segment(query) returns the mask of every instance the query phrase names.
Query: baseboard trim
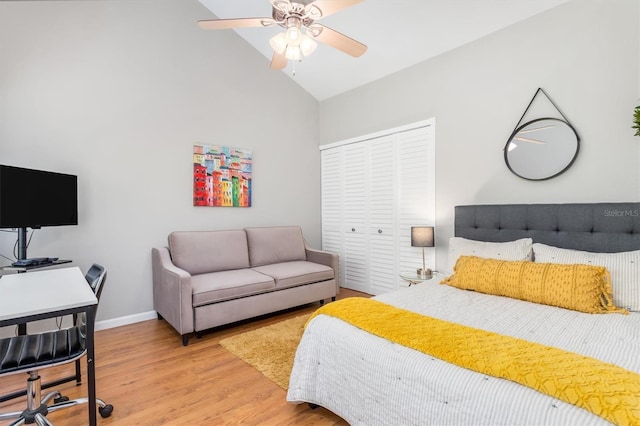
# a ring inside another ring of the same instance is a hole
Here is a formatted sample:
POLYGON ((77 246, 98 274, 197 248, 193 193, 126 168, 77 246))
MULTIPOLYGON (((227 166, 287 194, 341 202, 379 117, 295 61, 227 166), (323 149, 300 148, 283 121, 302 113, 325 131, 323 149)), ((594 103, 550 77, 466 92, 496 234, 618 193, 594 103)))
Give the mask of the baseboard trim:
POLYGON ((117 318, 108 320, 100 321, 96 322, 95 327, 95 331, 113 328, 121 326, 128 325, 152 319, 157 319, 157 315, 156 311, 150 311, 141 313, 117 318))

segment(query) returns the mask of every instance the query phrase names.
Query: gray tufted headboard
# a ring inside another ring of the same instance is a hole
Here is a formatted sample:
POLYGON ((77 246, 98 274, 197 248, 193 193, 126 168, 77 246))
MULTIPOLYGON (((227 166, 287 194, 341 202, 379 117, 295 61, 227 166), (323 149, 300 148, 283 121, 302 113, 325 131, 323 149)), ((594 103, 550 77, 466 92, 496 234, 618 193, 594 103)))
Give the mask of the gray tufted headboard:
POLYGON ((474 240, 501 242, 527 237, 532 237, 533 241, 558 247, 595 252, 614 252, 640 250, 640 202, 627 203, 556 204, 467 205, 455 207, 455 235, 474 240))

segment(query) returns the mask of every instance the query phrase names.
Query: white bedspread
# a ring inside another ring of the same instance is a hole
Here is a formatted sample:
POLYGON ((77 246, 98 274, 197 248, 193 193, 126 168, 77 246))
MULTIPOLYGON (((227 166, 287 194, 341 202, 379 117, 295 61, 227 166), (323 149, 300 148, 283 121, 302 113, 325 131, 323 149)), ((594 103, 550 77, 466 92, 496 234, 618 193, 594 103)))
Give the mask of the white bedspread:
MULTIPOLYGON (((310 323, 298 347, 287 396, 288 401, 316 403, 334 412, 353 425, 597 425, 610 423, 587 411, 512 382, 469 371, 369 334, 335 318, 321 315, 310 323)), ((380 301, 437 318, 561 348, 615 364, 640 374, 640 314, 587 314, 500 297, 466 291, 439 284, 433 280, 416 286, 375 297, 380 301)))

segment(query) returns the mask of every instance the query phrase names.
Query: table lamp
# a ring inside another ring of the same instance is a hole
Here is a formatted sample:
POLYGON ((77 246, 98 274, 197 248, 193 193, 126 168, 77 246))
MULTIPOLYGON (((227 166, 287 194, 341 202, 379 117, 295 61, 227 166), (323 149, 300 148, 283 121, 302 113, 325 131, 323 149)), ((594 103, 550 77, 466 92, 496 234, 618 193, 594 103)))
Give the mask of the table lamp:
POLYGON ((417 270, 417 275, 421 278, 427 278, 431 277, 432 273, 432 269, 426 269, 425 262, 425 258, 424 247, 434 247, 434 227, 426 226, 416 226, 411 228, 411 246, 416 247, 422 247, 423 268, 417 270))

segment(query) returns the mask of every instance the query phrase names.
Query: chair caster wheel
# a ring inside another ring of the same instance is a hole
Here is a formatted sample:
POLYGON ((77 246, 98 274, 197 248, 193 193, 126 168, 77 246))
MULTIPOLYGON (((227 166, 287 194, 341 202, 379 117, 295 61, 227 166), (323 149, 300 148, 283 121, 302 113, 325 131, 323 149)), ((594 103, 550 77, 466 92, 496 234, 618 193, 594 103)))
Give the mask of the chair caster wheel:
POLYGON ((57 404, 58 403, 65 402, 69 401, 69 398, 66 396, 62 395, 58 396, 60 397, 54 398, 53 402, 57 404))
POLYGON ((113 410, 113 406, 110 404, 108 404, 103 407, 99 407, 99 409, 98 410, 102 418, 107 418, 111 415, 113 410))

